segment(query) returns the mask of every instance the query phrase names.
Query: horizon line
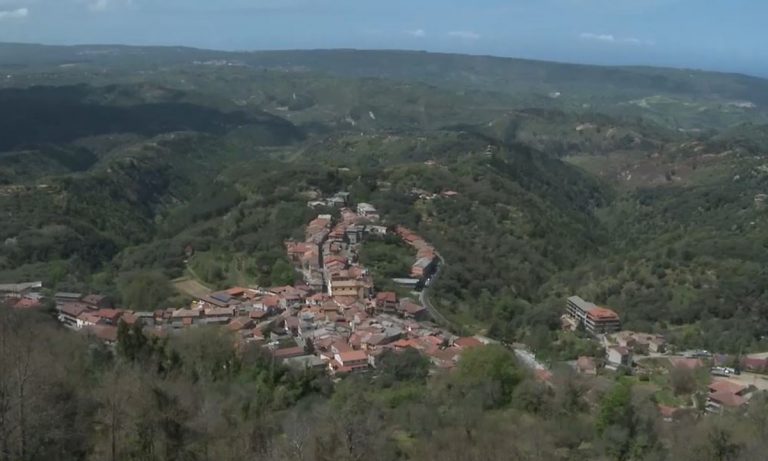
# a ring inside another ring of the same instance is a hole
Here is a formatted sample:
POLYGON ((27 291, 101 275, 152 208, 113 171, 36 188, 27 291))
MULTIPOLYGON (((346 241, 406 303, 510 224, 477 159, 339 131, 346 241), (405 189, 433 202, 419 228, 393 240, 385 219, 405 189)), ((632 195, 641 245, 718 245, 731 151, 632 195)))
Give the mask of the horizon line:
POLYGON ((606 68, 633 68, 662 69, 733 75, 768 80, 768 71, 764 74, 757 72, 679 66, 659 65, 643 63, 633 64, 608 64, 538 58, 534 58, 484 53, 477 53, 450 51, 435 51, 424 49, 398 48, 365 48, 343 47, 315 48, 232 48, 228 49, 176 44, 143 44, 121 43, 77 43, 55 44, 39 42, 0 41, 0 46, 9 45, 35 46, 55 48, 100 47, 151 48, 171 48, 195 50, 197 51, 240 54, 292 52, 364 52, 419 53, 437 55, 473 57, 491 59, 523 61, 574 66, 584 66, 606 68))

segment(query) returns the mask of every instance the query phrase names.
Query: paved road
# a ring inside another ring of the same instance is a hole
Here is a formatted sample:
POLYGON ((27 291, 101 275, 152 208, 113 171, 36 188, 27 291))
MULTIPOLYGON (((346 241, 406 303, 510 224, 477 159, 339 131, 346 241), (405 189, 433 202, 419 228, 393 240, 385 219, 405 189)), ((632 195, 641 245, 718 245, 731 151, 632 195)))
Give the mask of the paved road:
POLYGON ((526 349, 520 348, 513 348, 515 354, 522 363, 529 368, 535 370, 546 370, 547 366, 538 361, 536 357, 533 353, 526 349))
POLYGON ((436 309, 430 300, 428 295, 434 286, 445 264, 444 258, 438 254, 439 262, 436 272, 430 279, 430 286, 423 288, 419 296, 421 305, 425 307, 436 322, 446 326, 452 326, 453 324, 442 314, 436 309))

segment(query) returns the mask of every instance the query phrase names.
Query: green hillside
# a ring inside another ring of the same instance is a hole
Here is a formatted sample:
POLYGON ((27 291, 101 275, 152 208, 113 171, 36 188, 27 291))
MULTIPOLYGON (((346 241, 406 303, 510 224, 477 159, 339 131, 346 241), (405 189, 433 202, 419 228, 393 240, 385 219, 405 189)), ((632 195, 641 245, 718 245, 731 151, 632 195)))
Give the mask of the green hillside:
MULTIPOLYGON (((184 75, 226 70, 226 74, 269 70, 291 75, 322 74, 346 78, 381 78, 403 82, 428 84, 458 92, 479 91, 501 94, 515 98, 525 107, 548 107, 580 112, 598 111, 615 115, 629 115, 684 129, 710 128, 750 121, 768 122, 768 81, 750 76, 692 70, 643 67, 609 67, 567 64, 506 58, 400 51, 322 50, 308 51, 223 52, 176 47, 81 46, 69 47, 11 44, 1 44, 0 49, 0 68, 5 68, 11 77, 1 85, 28 85, 32 82, 49 83, 46 78, 55 78, 57 82, 106 79, 119 80, 136 77, 152 79, 170 71, 176 73, 185 68, 184 75)), ((173 86, 190 84, 176 79, 173 86)))
POLYGON ((387 51, 348 51, 227 53, 181 48, 0 46, 0 68, 8 77, 0 83, 0 208, 5 223, 0 232, 0 279, 40 278, 57 288, 108 292, 121 299, 138 275, 165 287, 155 301, 162 306, 175 301, 167 280, 189 273, 212 286, 288 283, 292 279, 280 242, 296 234, 312 214, 305 201, 319 194, 348 190, 356 201, 374 201, 389 222, 410 225, 434 243, 449 262, 434 291, 435 302, 457 323, 510 340, 553 334, 565 295, 579 293, 615 307, 631 326, 680 336, 680 342, 729 349, 758 347, 764 334, 761 319, 762 209, 766 82, 752 77, 667 69, 580 66, 498 58, 387 51), (422 200, 415 191, 439 192, 456 191, 456 197, 422 200), (715 341, 714 331, 730 332, 715 341))

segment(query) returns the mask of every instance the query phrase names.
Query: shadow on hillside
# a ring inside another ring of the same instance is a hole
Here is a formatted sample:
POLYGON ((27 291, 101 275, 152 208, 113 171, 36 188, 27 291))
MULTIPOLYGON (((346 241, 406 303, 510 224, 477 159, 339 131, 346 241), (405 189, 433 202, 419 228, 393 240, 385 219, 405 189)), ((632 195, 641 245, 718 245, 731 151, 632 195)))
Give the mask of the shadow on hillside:
POLYGON ((99 89, 84 86, 34 87, 27 89, 16 89, 0 90, 0 151, 29 148, 46 144, 68 143, 83 137, 116 133, 132 133, 149 136, 175 131, 191 131, 218 134, 242 125, 255 125, 269 130, 271 143, 280 144, 287 143, 303 138, 302 133, 296 126, 281 118, 267 114, 251 115, 240 112, 227 113, 204 106, 181 102, 138 103, 134 105, 116 106, 100 105, 88 101, 89 97, 98 96, 99 89))

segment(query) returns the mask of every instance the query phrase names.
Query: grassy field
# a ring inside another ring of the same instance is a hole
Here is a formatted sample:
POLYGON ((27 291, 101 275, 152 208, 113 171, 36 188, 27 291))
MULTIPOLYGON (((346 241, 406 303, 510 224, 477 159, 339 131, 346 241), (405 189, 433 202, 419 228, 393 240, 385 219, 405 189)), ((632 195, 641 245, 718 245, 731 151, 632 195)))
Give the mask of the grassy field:
POLYGON ((173 281, 174 288, 181 293, 196 298, 206 296, 213 291, 198 281, 187 277, 183 277, 173 281))

